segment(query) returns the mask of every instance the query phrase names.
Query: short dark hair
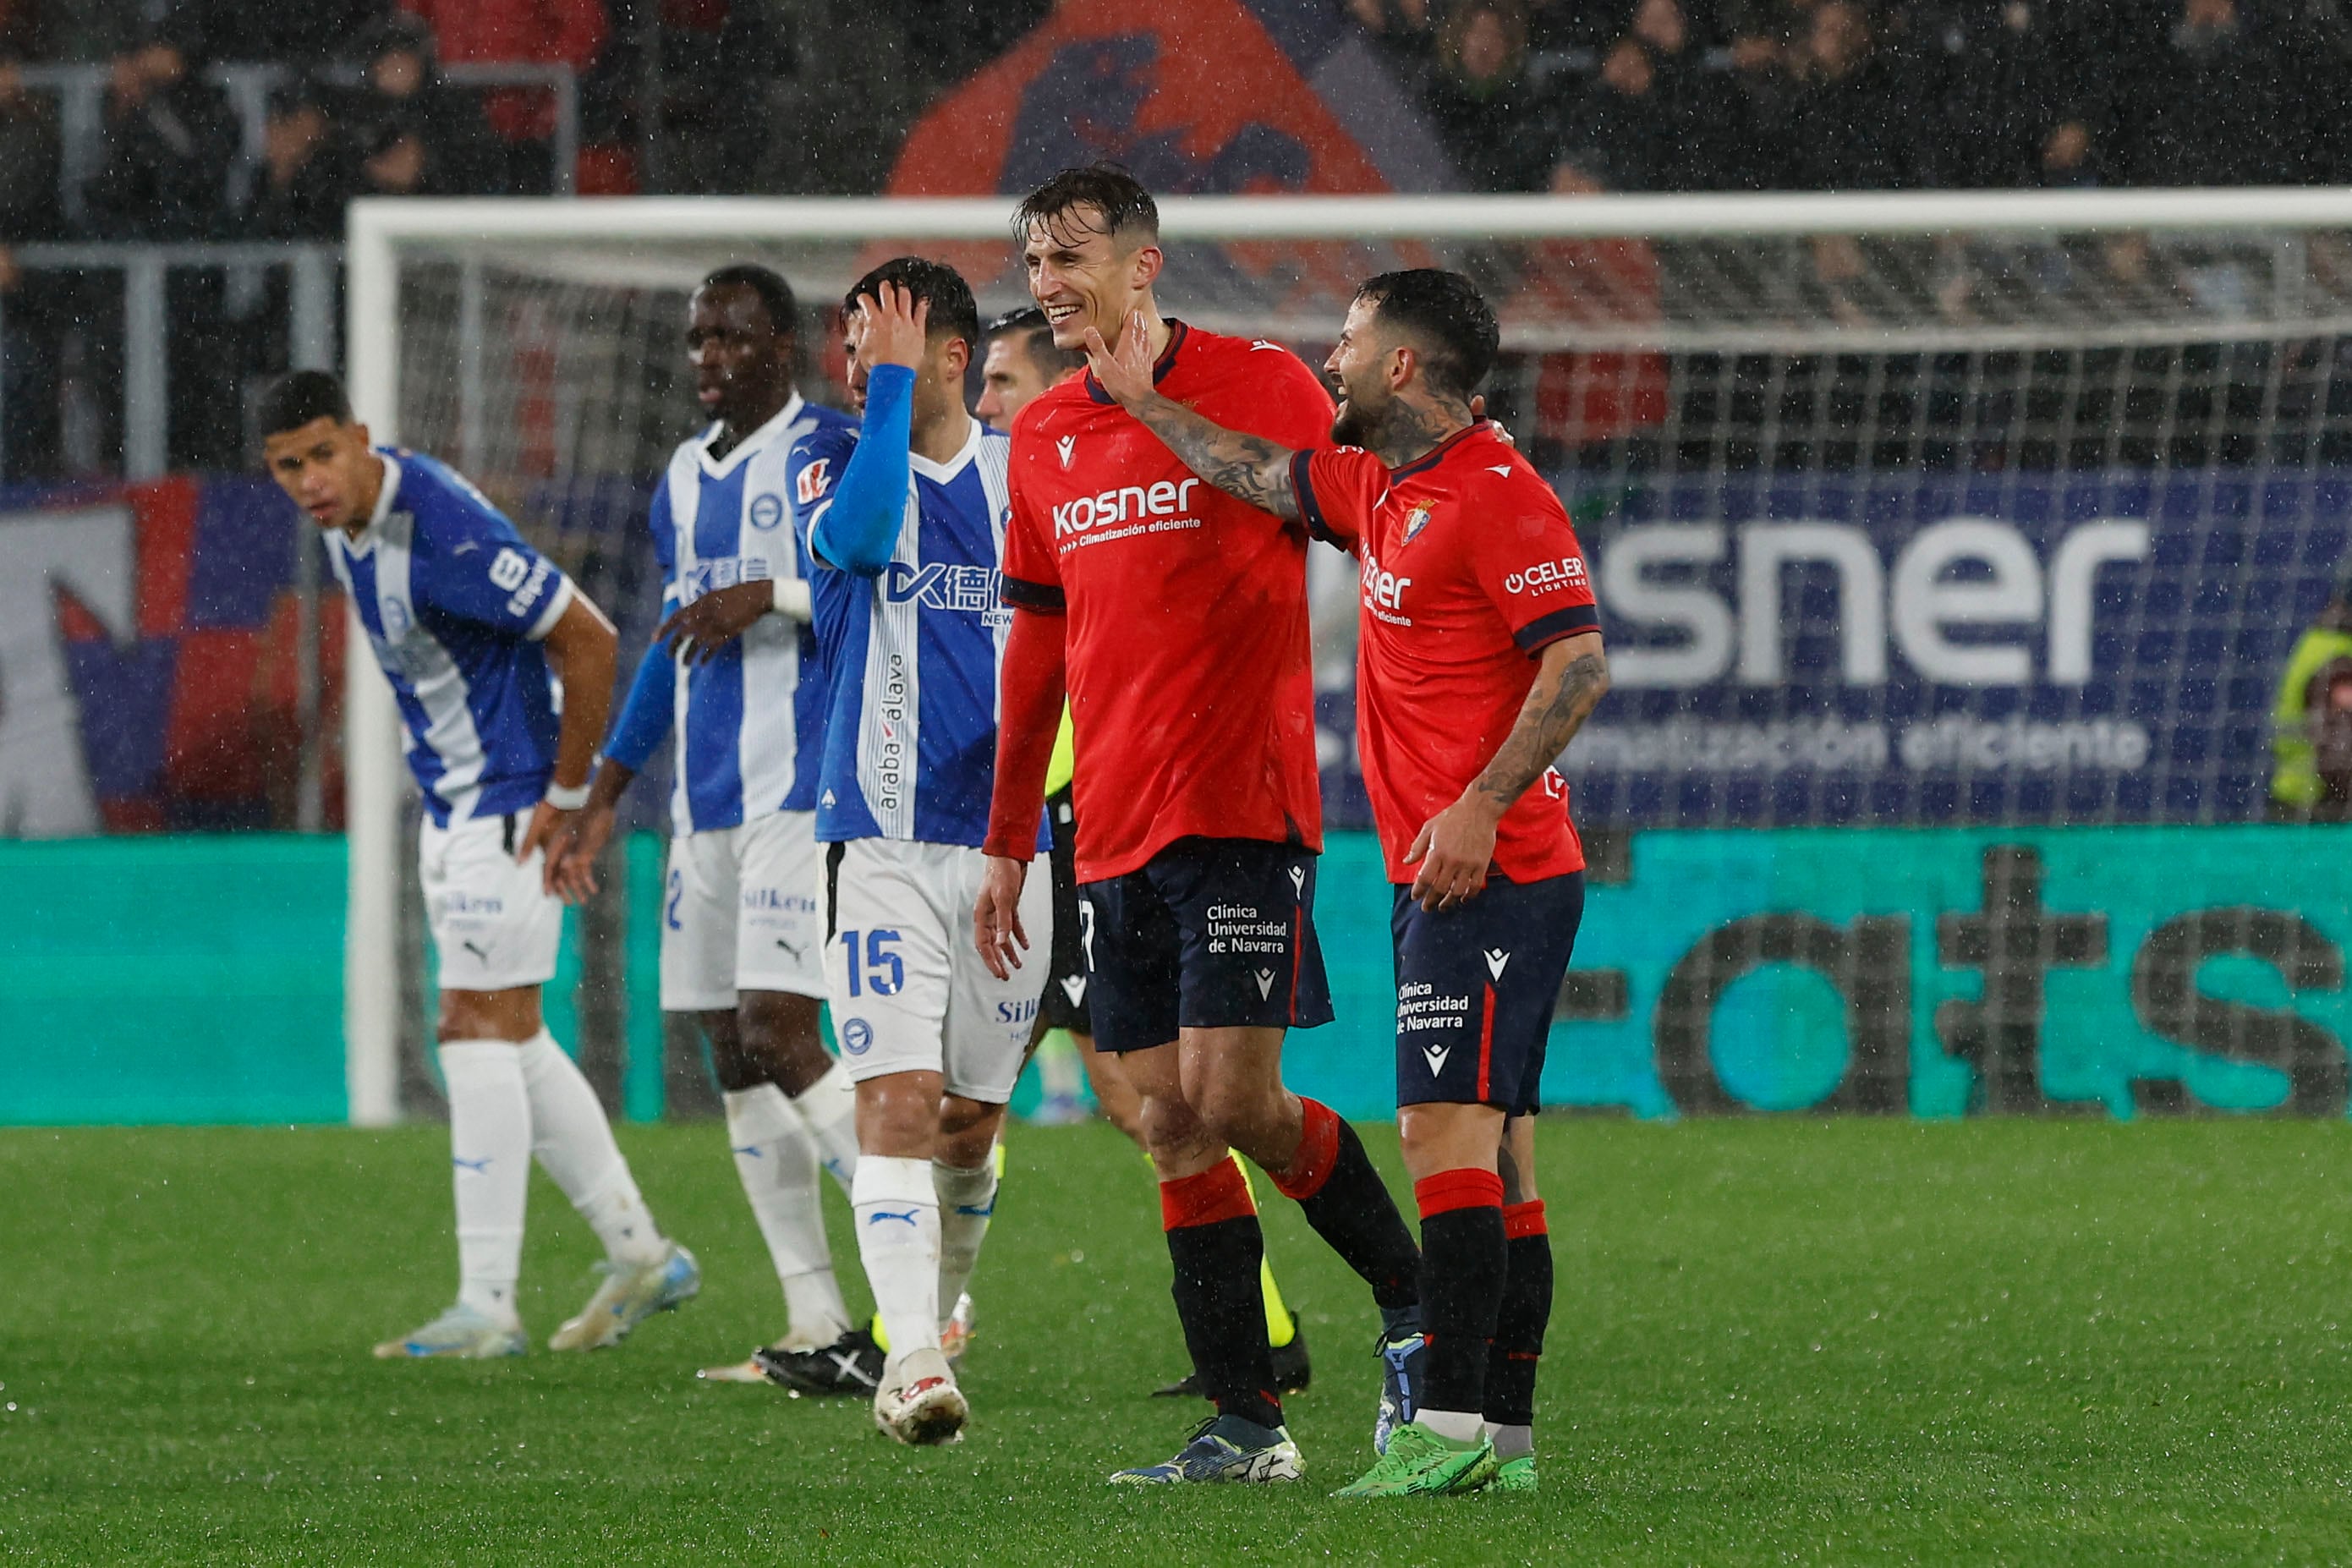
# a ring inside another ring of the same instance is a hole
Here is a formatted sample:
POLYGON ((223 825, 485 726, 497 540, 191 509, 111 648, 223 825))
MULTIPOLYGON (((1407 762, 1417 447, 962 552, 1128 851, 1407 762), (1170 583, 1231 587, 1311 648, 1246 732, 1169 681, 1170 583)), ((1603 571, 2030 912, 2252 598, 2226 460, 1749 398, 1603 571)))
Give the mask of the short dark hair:
POLYGON ((1378 321, 1414 337, 1421 348, 1423 374, 1438 395, 1465 400, 1490 372, 1499 349, 1499 329, 1492 311, 1474 284, 1461 273, 1437 268, 1415 268, 1381 274, 1362 283, 1354 298, 1373 305, 1378 321))
POLYGON ((1016 244, 1025 244, 1031 226, 1067 218, 1079 207, 1093 207, 1099 216, 1099 231, 1116 238, 1139 231, 1147 239, 1158 238, 1160 220, 1156 203, 1148 190, 1121 164, 1106 161, 1081 167, 1066 168, 1051 176, 1026 197, 1013 214, 1013 226, 1016 244))
POLYGON ((1019 341, 1024 351, 1051 382, 1086 364, 1087 355, 1082 351, 1062 349, 1054 343, 1051 328, 1042 310, 1034 305, 1007 311, 991 321, 985 330, 990 340, 1010 335, 1019 341))
POLYGON ((844 295, 843 309, 845 316, 856 313, 860 297, 876 294, 880 285, 887 281, 907 289, 916 300, 928 304, 927 333, 932 337, 959 336, 976 353, 981 342, 978 306, 969 284, 953 267, 920 257, 904 256, 890 259, 868 271, 844 295))
POLYGON ((797 336, 798 309, 795 294, 787 280, 773 269, 754 263, 738 263, 721 267, 706 275, 699 287, 703 289, 726 287, 746 287, 760 296, 773 331, 780 335, 797 336))
POLYGON ((322 370, 308 369, 290 372, 270 387, 262 398, 259 409, 259 431, 265 437, 299 429, 323 416, 342 425, 352 422, 352 409, 343 386, 334 375, 322 370))

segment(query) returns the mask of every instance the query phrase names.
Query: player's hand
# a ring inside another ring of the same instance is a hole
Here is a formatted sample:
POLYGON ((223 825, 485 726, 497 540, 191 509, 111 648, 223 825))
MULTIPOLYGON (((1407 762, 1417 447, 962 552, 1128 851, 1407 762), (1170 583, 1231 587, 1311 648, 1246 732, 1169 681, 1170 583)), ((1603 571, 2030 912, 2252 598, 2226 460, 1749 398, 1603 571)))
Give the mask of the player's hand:
POLYGON ((858 297, 861 332, 857 346, 860 358, 868 365, 892 364, 919 368, 926 347, 929 300, 917 300, 911 290, 900 284, 886 281, 873 293, 858 297))
POLYGON ((526 863, 534 852, 543 851, 542 889, 551 894, 555 892, 554 870, 572 851, 579 827, 580 811, 563 811, 542 800, 534 807, 528 827, 514 855, 517 864, 526 863))
POLYGON ((1091 370, 1101 385, 1122 405, 1131 410, 1156 395, 1149 324, 1142 310, 1130 311, 1116 351, 1107 344, 1098 331, 1090 325, 1086 331, 1086 347, 1091 370))
POLYGON ((740 583, 702 595, 664 619, 655 635, 656 642, 669 644, 676 658, 689 665, 707 662, 775 607, 773 582, 763 579, 740 583))
POLYGON ((1425 910, 1437 911, 1464 904, 1483 889, 1493 858, 1499 815, 1482 795, 1471 791, 1424 824, 1404 858, 1406 865, 1419 865, 1410 894, 1425 910))
POLYGON ((1486 414, 1486 400, 1484 394, 1474 394, 1469 400, 1469 410, 1474 421, 1484 420, 1489 425, 1494 435, 1507 445, 1516 447, 1516 441, 1508 428, 1498 420, 1488 419, 1486 414))
POLYGON ((1000 981, 1008 980, 1012 971, 1023 967, 1019 954, 1030 946, 1018 910, 1028 868, 1024 861, 992 855, 983 858, 983 877, 975 905, 974 933, 976 948, 992 974, 1000 981))
POLYGON ((571 839, 560 857, 551 857, 548 867, 548 889, 567 904, 583 903, 599 889, 594 868, 611 837, 615 822, 615 812, 611 806, 592 805, 572 815, 577 822, 571 839))

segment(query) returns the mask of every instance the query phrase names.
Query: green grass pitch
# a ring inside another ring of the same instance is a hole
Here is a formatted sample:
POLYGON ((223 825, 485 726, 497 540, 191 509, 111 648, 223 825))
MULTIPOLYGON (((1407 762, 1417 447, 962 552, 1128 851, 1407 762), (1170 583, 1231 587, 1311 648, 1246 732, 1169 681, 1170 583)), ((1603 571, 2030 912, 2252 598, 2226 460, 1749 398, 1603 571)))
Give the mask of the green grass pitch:
MULTIPOLYGON (((982 1331, 964 1371, 976 1417, 961 1448, 910 1453, 877 1435, 864 1408, 692 1380, 774 1330, 778 1296, 716 1125, 631 1130, 624 1140, 657 1213, 704 1260, 704 1297, 614 1352, 487 1365, 376 1363, 367 1346, 432 1314, 454 1288, 446 1156, 438 1131, 14 1131, 0 1134, 0 1556, 16 1562, 960 1563, 1605 1563, 2341 1561, 2352 1552, 2351 1130, 2315 1124, 1772 1121, 1653 1126, 1556 1118, 1542 1131, 1560 1283, 1543 1380, 1543 1496, 1344 1504, 1326 1496, 1364 1465, 1374 1381, 1369 1301, 1285 1202, 1269 1201, 1272 1251, 1314 1340, 1318 1384, 1289 1407, 1310 1480, 1289 1488, 1114 1493, 1107 1471, 1170 1452, 1196 1412, 1142 1395, 1181 1366, 1150 1182, 1139 1158, 1105 1127, 1013 1132, 1011 1174, 976 1284, 982 1331)), ((593 1243, 543 1179, 534 1188, 523 1306, 540 1339, 586 1296, 593 1243)), ((1368 1130, 1394 1179, 1393 1133, 1368 1130)))

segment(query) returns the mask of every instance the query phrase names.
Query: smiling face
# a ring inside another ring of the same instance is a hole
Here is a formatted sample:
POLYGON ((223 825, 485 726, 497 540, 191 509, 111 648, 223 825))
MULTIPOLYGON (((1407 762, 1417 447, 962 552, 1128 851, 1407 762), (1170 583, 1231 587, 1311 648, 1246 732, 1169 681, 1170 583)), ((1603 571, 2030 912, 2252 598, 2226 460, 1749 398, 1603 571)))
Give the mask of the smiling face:
POLYGON ((686 342, 698 399, 704 411, 739 433, 755 429, 788 403, 792 389, 790 333, 778 331, 759 292, 746 284, 727 283, 699 289, 691 298, 686 342))
POLYGON ((1164 258, 1155 239, 1135 231, 1123 238, 1105 231, 1098 208, 1083 205, 1032 223, 1023 252, 1031 295, 1046 317, 1056 348, 1081 352, 1087 327, 1093 326, 1108 343, 1115 344, 1129 314, 1145 304, 1164 258))
POLYGON ((367 521, 382 482, 382 463, 370 449, 366 426, 320 416, 294 429, 268 435, 264 443, 265 464, 276 483, 322 529, 354 529, 367 521))
POLYGON ((1330 438, 1339 444, 1371 447, 1394 401, 1403 350, 1381 331, 1376 305, 1360 299, 1351 304, 1339 339, 1323 367, 1339 399, 1330 438))

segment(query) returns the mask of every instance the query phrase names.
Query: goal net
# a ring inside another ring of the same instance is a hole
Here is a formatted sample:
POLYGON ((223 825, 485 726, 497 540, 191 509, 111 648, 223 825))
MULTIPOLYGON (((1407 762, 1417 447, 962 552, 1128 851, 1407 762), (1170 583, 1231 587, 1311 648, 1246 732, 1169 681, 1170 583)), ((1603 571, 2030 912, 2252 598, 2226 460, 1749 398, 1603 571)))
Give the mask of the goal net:
MULTIPOLYGON (((2272 811, 2280 676, 2299 633, 2328 609, 2352 518, 2352 193, 2289 191, 1572 198, 1184 198, 1164 204, 1164 307, 1197 325, 1286 342, 1319 365, 1359 280, 1397 266, 1449 265, 1478 280, 1502 321, 1504 351, 1488 404, 1570 504, 1601 598, 1616 689, 1563 762, 1585 827, 2243 823, 2272 811)), ((974 284, 985 315, 1026 301, 1004 201, 361 202, 351 222, 349 343, 354 400, 378 433, 448 458, 488 491, 623 624, 625 660, 645 643, 657 596, 642 505, 667 451, 697 424, 681 349, 686 296, 710 267, 740 259, 777 266, 803 299, 803 390, 839 402, 833 304, 866 265, 909 250, 954 262, 974 284)), ((415 817, 383 683, 358 660, 347 700, 352 879, 347 995, 354 1120, 397 1115, 403 1042, 422 1034, 420 916, 403 825, 415 817)), ((1353 577, 1339 556, 1317 552, 1318 725, 1330 821, 1366 821, 1352 742, 1353 577)), ((666 778, 632 792, 640 826, 666 822, 666 778)))

